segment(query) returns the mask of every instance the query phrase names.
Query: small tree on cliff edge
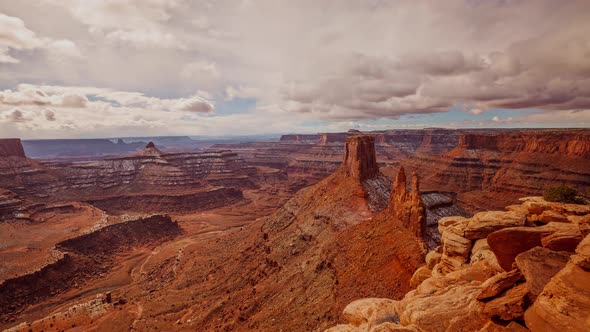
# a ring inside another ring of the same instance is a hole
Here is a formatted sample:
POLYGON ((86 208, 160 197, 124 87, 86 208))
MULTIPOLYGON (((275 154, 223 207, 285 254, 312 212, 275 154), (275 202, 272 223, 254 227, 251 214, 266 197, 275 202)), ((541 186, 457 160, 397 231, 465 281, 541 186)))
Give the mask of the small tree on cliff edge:
POLYGON ((555 187, 546 189, 544 193, 544 200, 552 202, 570 203, 577 204, 584 204, 584 200, 578 196, 577 190, 564 185, 555 187))

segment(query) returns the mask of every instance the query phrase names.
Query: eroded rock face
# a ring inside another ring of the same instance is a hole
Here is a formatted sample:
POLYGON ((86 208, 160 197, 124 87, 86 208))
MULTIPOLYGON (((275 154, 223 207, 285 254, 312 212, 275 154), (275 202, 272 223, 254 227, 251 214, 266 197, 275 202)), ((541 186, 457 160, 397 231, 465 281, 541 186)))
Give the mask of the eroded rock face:
POLYGON ((380 171, 376 161, 375 146, 375 141, 373 137, 369 136, 353 136, 346 138, 345 154, 342 169, 348 176, 362 180, 374 177, 380 171))
POLYGON ((25 158, 25 153, 20 139, 14 138, 16 139, 0 139, 0 157, 20 157, 25 158))
POLYGON ((532 331, 590 331, 590 264, 590 236, 587 237, 580 243, 576 251, 564 268, 555 275, 545 286, 535 302, 525 313, 525 322, 532 331))
POLYGON ((543 246, 543 239, 547 239, 544 244, 562 249, 570 248, 577 245, 576 240, 581 238, 576 235, 580 232, 577 224, 555 223, 551 223, 538 227, 517 227, 505 228, 492 233, 487 238, 488 244, 496 256, 501 267, 505 270, 510 271, 517 255, 538 246, 543 246), (565 236, 569 244, 557 246, 556 242, 551 240, 561 234, 574 234, 571 236, 565 236))
POLYGON ((407 190, 406 177, 404 168, 402 167, 398 173, 393 184, 393 188, 390 197, 389 205, 387 209, 389 213, 393 214, 397 220, 401 221, 402 226, 407 229, 418 238, 422 238, 424 227, 425 229, 425 210, 420 195, 420 188, 418 175, 415 173, 412 174, 411 192, 407 190))
MULTIPOLYGON (((169 212, 219 206, 230 203, 243 198, 240 189, 257 189, 256 178, 257 170, 247 165, 236 153, 229 151, 213 151, 201 153, 163 153, 151 142, 142 150, 131 155, 95 161, 79 162, 40 162, 21 156, 19 140, 7 140, 14 144, 2 150, 15 156, 0 159, 0 187, 8 190, 33 203, 59 202, 72 200, 98 202, 103 208, 119 210, 131 207, 131 210, 149 212, 169 212), (199 202, 207 203, 199 208, 199 202), (129 199, 120 199, 128 195, 129 199)), ((10 200, 4 200, 7 205, 13 205, 10 200)))
MULTIPOLYGON (((548 203, 538 199, 523 201, 522 205, 509 207, 509 212, 502 214, 497 211, 493 212, 494 220, 501 215, 510 216, 512 212, 518 213, 518 222, 507 221, 502 228, 485 237, 487 231, 472 233, 484 237, 471 240, 463 237, 467 225, 476 218, 444 218, 440 226, 443 233, 442 248, 432 251, 426 255, 426 265, 419 266, 412 279, 413 284, 419 284, 415 290, 408 292, 402 300, 383 309, 380 315, 400 316, 400 323, 390 322, 368 328, 364 325, 350 326, 355 331, 371 331, 381 327, 385 330, 392 328, 405 327, 422 331, 535 331, 588 331, 590 325, 590 234, 579 242, 580 235, 585 233, 584 223, 568 222, 553 222, 540 226, 532 222, 520 227, 523 218, 528 219, 545 211, 561 208, 560 212, 570 220, 572 216, 584 218, 585 205, 563 208, 563 204, 548 203), (569 251, 559 251, 555 248, 567 248, 569 251), (575 253, 568 249, 575 245, 575 253)), ((482 214, 484 221, 491 214, 482 214)), ((343 332, 346 325, 339 325, 343 332)))
POLYGON ((523 226, 527 217, 523 214, 515 211, 489 211, 475 214, 464 230, 464 236, 469 239, 478 239, 485 238, 489 234, 496 230, 508 227, 523 226))
POLYGON ((530 299, 534 301, 552 277, 560 271, 566 264, 570 256, 568 253, 553 251, 549 249, 541 247, 536 247, 518 255, 515 261, 518 270, 522 272, 526 280, 526 286, 530 299))
POLYGON ((467 206, 474 206, 473 211, 480 210, 479 206, 489 206, 495 201, 500 202, 501 206, 519 196, 541 194, 545 188, 566 184, 577 188, 582 193, 590 184, 590 173, 588 166, 590 158, 590 131, 583 129, 579 130, 547 130, 541 131, 527 130, 499 133, 491 131, 462 131, 460 141, 456 148, 441 155, 418 154, 412 157, 404 164, 412 167, 424 175, 423 182, 431 189, 453 191, 459 193, 475 191, 484 191, 490 200, 475 201, 480 195, 470 195, 464 198, 461 194, 459 200, 467 206))

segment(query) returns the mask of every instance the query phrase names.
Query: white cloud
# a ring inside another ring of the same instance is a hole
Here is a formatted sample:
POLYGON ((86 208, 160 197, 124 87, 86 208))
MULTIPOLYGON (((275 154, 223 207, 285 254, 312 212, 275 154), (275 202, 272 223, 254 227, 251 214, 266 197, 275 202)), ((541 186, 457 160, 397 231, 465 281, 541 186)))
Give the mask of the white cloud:
POLYGON ((19 63, 20 60, 9 54, 10 49, 19 51, 37 49, 37 48, 44 49, 54 55, 70 57, 81 57, 81 52, 73 42, 65 39, 55 40, 48 38, 39 38, 36 33, 26 27, 24 22, 20 18, 8 16, 4 14, 0 13, 0 63, 19 63))
MULTIPOLYGON (((1 86, 15 91, 1 94, 4 107, 35 108, 50 107, 55 110, 56 120, 47 124, 37 123, 36 132, 49 127, 59 136, 60 130, 103 132, 79 118, 70 118, 70 113, 91 109, 100 114, 118 114, 131 128, 110 129, 130 132, 140 125, 163 134, 169 127, 190 129, 195 134, 217 130, 241 131, 301 128, 300 123, 322 120, 337 124, 333 128, 361 121, 386 121, 424 114, 444 113, 460 104, 465 113, 479 115, 478 121, 491 125, 510 125, 504 121, 512 117, 512 124, 543 123, 552 115, 558 123, 570 123, 590 108, 590 51, 589 20, 590 2, 583 0, 556 2, 552 0, 524 1, 468 1, 460 0, 416 2, 408 0, 375 2, 263 0, 237 3, 230 0, 207 1, 165 0, 48 0, 38 3, 0 1, 0 12, 10 5, 10 17, 0 18, 1 31, 12 31, 9 35, 0 37, 1 86), (233 112, 248 112, 241 117, 213 116, 194 124, 193 119, 212 110, 212 104, 253 98, 257 109, 252 112, 240 103, 233 112), (62 102, 66 94, 88 98, 87 105, 75 109, 64 109, 62 102), (60 84, 41 88, 45 96, 16 87, 21 82, 60 84), (529 108, 543 110, 530 122, 521 122, 518 110, 529 108), (495 121, 482 115, 494 108, 513 109, 515 114, 504 113, 495 121), (56 52, 77 61, 52 61, 48 56, 56 52), (252 126, 232 126, 224 122, 241 120, 252 126), (269 125, 268 116, 286 124, 269 125), (178 122, 180 114, 185 117, 188 125, 178 122), (35 15, 42 10, 48 15, 35 15)), ((28 116, 44 118, 39 112, 28 116)), ((32 122, 17 123, 23 128, 32 122)))
POLYGON ((200 61, 196 61, 188 63, 184 66, 181 72, 181 76, 188 79, 195 78, 202 78, 202 76, 206 76, 206 78, 216 78, 220 76, 220 73, 218 72, 216 64, 214 62, 200 61))
POLYGON ((199 113, 214 113, 214 108, 213 104, 203 98, 198 96, 194 96, 189 98, 185 99, 184 98, 174 101, 174 108, 178 110, 199 113))
POLYGON ((237 98, 244 99, 255 98, 258 96, 262 95, 262 93, 259 89, 252 87, 248 87, 240 86, 236 88, 232 86, 227 86, 225 90, 225 101, 229 101, 233 100, 237 98))
POLYGON ((166 31, 166 24, 171 18, 170 10, 176 8, 180 2, 176 0, 128 0, 124 1, 112 0, 47 0, 52 4, 63 7, 71 13, 74 18, 86 25, 90 33, 103 37, 110 42, 118 44, 129 44, 139 47, 150 47, 183 48, 183 43, 177 39, 173 33, 166 31))
POLYGON ((475 115, 479 115, 483 113, 484 111, 480 109, 476 108, 472 109, 470 109, 465 112, 475 115))

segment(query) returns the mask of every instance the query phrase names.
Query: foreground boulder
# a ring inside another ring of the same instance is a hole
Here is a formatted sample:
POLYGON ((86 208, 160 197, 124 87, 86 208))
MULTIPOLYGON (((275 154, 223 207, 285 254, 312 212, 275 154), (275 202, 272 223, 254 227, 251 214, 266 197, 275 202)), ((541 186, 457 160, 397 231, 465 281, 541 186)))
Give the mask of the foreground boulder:
POLYGON ((538 246, 545 246, 554 249, 573 252, 575 248, 582 238, 580 230, 578 225, 569 223, 550 223, 540 227, 514 227, 502 229, 492 233, 487 238, 488 244, 496 256, 501 267, 507 271, 511 269, 517 255, 528 250, 538 246))
POLYGON ((546 202, 540 198, 528 198, 520 205, 510 206, 507 213, 494 212, 479 214, 477 218, 452 217, 441 219, 442 245, 426 255, 425 264, 418 268, 412 278, 412 284, 417 287, 405 295, 402 300, 389 302, 385 298, 368 302, 356 301, 344 313, 350 324, 341 324, 331 331, 473 331, 487 332, 554 331, 590 331, 590 235, 585 224, 578 222, 586 217, 587 206, 565 206, 559 203, 546 202), (536 221, 530 221, 546 211, 553 211, 566 217, 546 224, 536 221), (510 216, 503 220, 501 216, 510 216))
POLYGON ((586 236, 576 250, 576 255, 572 256, 566 266, 551 279, 537 299, 525 314, 525 321, 528 327, 533 331, 590 331, 590 236, 586 236))

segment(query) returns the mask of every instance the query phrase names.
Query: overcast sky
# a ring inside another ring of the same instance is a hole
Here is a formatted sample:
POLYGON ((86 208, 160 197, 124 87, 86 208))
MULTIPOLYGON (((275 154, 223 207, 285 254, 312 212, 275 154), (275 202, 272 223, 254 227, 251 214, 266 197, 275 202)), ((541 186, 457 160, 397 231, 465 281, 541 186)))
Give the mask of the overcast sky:
POLYGON ((590 127, 590 1, 520 0, 411 1, 293 0, 210 0, 0 0, 0 137, 51 138, 168 135, 227 135, 358 130, 435 127, 590 127))

